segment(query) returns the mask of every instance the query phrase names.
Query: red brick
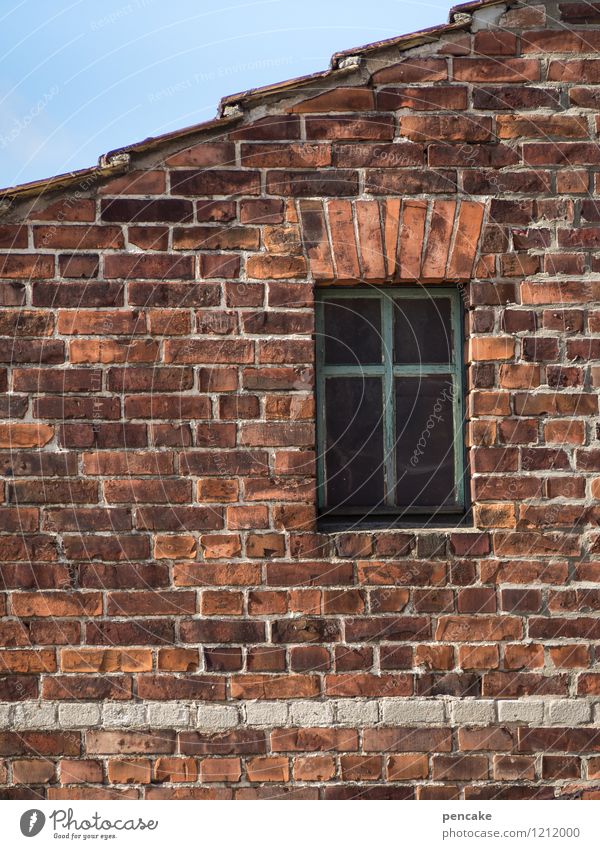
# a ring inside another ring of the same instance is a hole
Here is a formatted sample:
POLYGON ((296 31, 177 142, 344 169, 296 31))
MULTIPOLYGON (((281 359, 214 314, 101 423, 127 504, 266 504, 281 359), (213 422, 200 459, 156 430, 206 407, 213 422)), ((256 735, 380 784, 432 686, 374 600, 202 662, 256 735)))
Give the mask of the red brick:
POLYGON ((196 612, 196 597, 194 592, 190 591, 149 591, 125 592, 112 592, 108 594, 106 601, 106 610, 108 615, 126 616, 131 615, 163 615, 192 614, 196 612))
POLYGON ((412 675, 374 675, 366 673, 360 674, 347 674, 327 675, 325 681, 325 694, 334 697, 351 697, 366 696, 370 697, 395 696, 407 696, 413 694, 413 684, 412 675))
POLYGON ((192 672, 197 671, 199 662, 198 649, 163 648, 159 650, 158 659, 158 666, 159 670, 172 671, 192 672))
POLYGON ((241 615, 243 612, 243 597, 241 593, 237 592, 227 592, 206 590, 202 592, 201 611, 203 615, 241 615))
POLYGON ((380 756, 368 755, 342 755, 340 758, 340 770, 342 779, 349 781, 373 781, 382 778, 382 760, 380 756))
POLYGON ((115 278, 164 280, 169 278, 180 279, 192 279, 194 275, 193 258, 189 256, 184 256, 153 254, 137 254, 133 255, 123 254, 111 254, 106 256, 104 272, 106 278, 111 279, 115 278))
POLYGON ((551 136, 566 138, 585 138, 589 136, 587 121, 583 117, 543 116, 511 115, 502 115, 497 117, 498 138, 540 138, 545 139, 551 136))
POLYGON ((22 278, 29 280, 33 278, 50 278, 54 277, 54 257, 51 255, 33 255, 10 253, 12 254, 0 256, 0 277, 17 279, 22 278))
POLYGON ((185 149, 169 156, 165 161, 166 165, 172 167, 189 166, 204 168, 230 164, 235 160, 235 148, 232 143, 216 142, 201 142, 203 143, 185 149))
POLYGON ((378 85, 387 83, 437 81, 447 79, 447 60, 442 58, 407 58, 401 63, 384 68, 375 72, 371 78, 372 82, 378 85))
POLYGON ((387 778, 391 781, 403 781, 427 778, 429 770, 428 763, 428 759, 426 755, 409 754, 399 754, 390 756, 387 766, 387 778))
POLYGON ((232 250, 241 249, 256 250, 259 246, 259 232, 257 228, 228 226, 223 228, 208 226, 174 227, 173 236, 173 249, 178 250, 232 250))
POLYGON ((360 274, 354 234, 352 223, 352 205, 347 200, 331 201, 328 206, 329 220, 337 273, 338 277, 342 279, 358 278, 360 274))
MULTIPOLYGON (((267 647, 256 647, 248 650, 247 655, 247 667, 249 672, 284 672, 287 666, 285 650, 283 649, 267 647)), ((297 671, 292 665, 292 670, 297 671)))
POLYGON ((256 757, 249 760, 246 765, 248 780, 255 782, 285 782, 289 780, 289 764, 287 758, 281 757, 256 757))
POLYGON ((153 763, 153 781, 174 783, 185 782, 196 782, 198 773, 196 762, 191 758, 160 757, 153 763))
POLYGON ((532 780, 535 778, 535 763, 532 757, 520 755, 494 755, 493 762, 493 775, 494 779, 507 781, 532 780))
POLYGON ((67 593, 63 592, 41 593, 29 593, 25 592, 14 595, 12 601, 12 609, 14 614, 18 616, 47 616, 51 617, 90 616, 96 616, 102 614, 102 598, 100 593, 94 592, 67 593))
POLYGON ((236 782, 240 780, 241 776, 241 762, 240 758, 207 758, 201 760, 199 765, 200 775, 200 780, 207 783, 214 782, 236 782))
POLYGON ((488 778, 488 759, 482 756, 448 755, 435 755, 432 760, 432 778, 435 780, 461 780, 480 781, 488 778))
POLYGON ((28 239, 27 228, 17 225, 4 225, 0 227, 0 248, 8 248, 12 250, 28 247, 28 239))
MULTIPOLYGON (((240 219, 242 223, 263 224, 275 224, 283 222, 283 213, 284 205, 282 200, 273 198, 275 199, 245 199, 240 202, 240 219)), ((285 151, 285 148, 278 147, 283 151, 285 151)))
POLYGON ((491 140, 491 118, 476 118, 466 121, 459 117, 442 115, 442 116, 404 116, 399 119, 399 129, 400 135, 415 141, 475 142, 485 142, 491 140))
POLYGON ((131 676, 121 675, 114 675, 108 676, 100 675, 94 676, 87 674, 83 675, 49 676, 43 681, 41 691, 42 699, 53 700, 87 700, 91 701, 114 700, 128 700, 132 698, 133 690, 131 676))
POLYGON ((496 56, 515 55, 517 46, 516 36, 512 33, 487 30, 483 30, 475 33, 473 41, 473 49, 474 53, 496 56))
MULTIPOLYGON (((322 172, 316 171, 273 170, 267 172, 267 191, 272 194, 294 197, 313 197, 318 194, 327 197, 338 197, 353 196, 357 193, 358 185, 358 175, 356 171, 347 169, 328 169, 322 172)), ((327 129, 331 132, 337 131, 334 126, 329 125, 327 129)), ((376 122, 372 122, 369 126, 376 126, 376 122)))
POLYGON ((214 675, 201 676, 197 675, 188 675, 184 678, 173 675, 138 675, 137 688, 139 698, 143 700, 199 700, 204 701, 209 700, 223 701, 225 697, 225 679, 214 675))
POLYGON ((400 167, 424 165, 425 159, 424 146, 410 142, 396 143, 389 143, 338 144, 334 146, 334 165, 344 168, 354 168, 359 167, 392 169, 400 167))
POLYGON ((141 248, 166 251, 168 247, 169 228, 161 226, 141 226, 130 226, 127 231, 129 243, 141 248))
POLYGON ((428 753, 432 751, 443 752, 450 752, 452 743, 451 730, 442 728, 434 728, 398 727, 389 727, 367 728, 363 734, 363 750, 367 752, 377 751, 388 752, 421 752, 428 753))
MULTIPOLYGON (((284 144, 262 144, 243 144, 241 148, 241 162, 246 167, 281 167, 285 168, 322 167, 332 164, 331 146, 324 144, 290 143, 284 144)), ((264 216, 259 219, 260 223, 271 223, 265 220, 264 216)), ((264 204, 264 201, 256 201, 257 204, 264 204)))
POLYGON ((544 755, 542 759, 542 777, 545 779, 576 779, 581 777, 581 762, 579 758, 572 756, 544 755))
MULTIPOLYGON (((415 654, 414 658, 415 666, 424 668, 427 670, 446 670, 454 667, 454 649, 450 646, 419 645, 415 649, 415 654)), ((409 651, 408 658, 408 662, 403 666, 398 668, 410 668, 412 664, 412 657, 409 651)), ((386 664, 386 668, 391 668, 388 657, 386 664)), ((394 653, 398 656, 398 650, 394 653)))
POLYGON ((300 138, 300 122, 298 116, 288 115, 275 115, 266 116, 247 125, 230 132, 229 137, 233 140, 244 140, 248 139, 260 141, 281 140, 292 140, 300 138))
POLYGON ((84 221, 91 222, 95 220, 96 206, 95 201, 91 199, 78 198, 77 203, 73 203, 71 198, 68 196, 47 204, 48 197, 43 195, 37 199, 32 209, 31 216, 32 220, 69 221, 84 221))
POLYGON ((149 784, 152 779, 151 770, 152 768, 151 761, 147 759, 135 759, 117 760, 111 759, 108 763, 108 778, 111 783, 122 784, 149 784))
POLYGON ((463 642, 495 640, 500 639, 520 639, 522 635, 522 623, 518 618, 505 616, 471 616, 455 617, 449 616, 439 618, 436 633, 436 640, 455 640, 463 642))
POLYGON ((319 680, 316 676, 306 675, 246 675, 234 677, 231 682, 231 698, 249 699, 274 699, 307 698, 319 695, 320 691, 319 680))
POLYGON ((192 220, 193 210, 191 202, 178 199, 162 198, 155 200, 143 200, 124 197, 126 198, 105 199, 101 201, 101 220, 111 222, 147 222, 151 223, 158 222, 176 222, 192 220))
POLYGON ((47 784, 53 781, 55 776, 55 769, 54 765, 51 761, 41 760, 14 760, 12 763, 13 775, 13 779, 16 784, 47 784))
POLYGON ((498 60, 482 58, 458 58, 453 61, 453 75, 455 80, 475 82, 519 82, 536 81, 540 79, 540 64, 538 59, 517 59, 511 58, 498 60))
POLYGON ((300 757, 295 758, 293 762, 293 775, 296 780, 301 781, 327 781, 333 779, 335 772, 335 761, 333 757, 324 755, 318 756, 304 758, 300 757))
POLYGON ((399 87, 390 87, 381 89, 376 95, 377 109, 382 110, 395 110, 403 108, 408 108, 417 111, 461 110, 467 107, 467 94, 466 87, 435 85, 437 86, 399 87))
MULTIPOLYGON (((332 279, 334 274, 329 236, 327 230, 324 206, 320 202, 308 201, 302 201, 300 205, 300 214, 302 222, 304 243, 308 254, 311 271, 316 278, 323 279, 332 279)), ((293 245, 290 250, 298 250, 293 245)))
POLYGON ((420 275, 421 261, 421 243, 424 237, 426 212, 427 212, 426 204, 422 201, 403 202, 403 211, 402 227, 400 231, 400 262, 399 277, 407 279, 418 279, 420 275))
POLYGON ((528 696, 567 695, 567 682, 564 676, 548 677, 534 673, 516 672, 489 672, 484 675, 482 693, 486 697, 518 698, 522 696, 528 696))
POLYGON ((497 646, 460 646, 458 654, 460 668, 467 670, 482 670, 499 668, 499 650, 497 646))
POLYGON ((350 114, 331 117, 306 117, 306 135, 308 139, 387 140, 392 140, 394 133, 394 121, 392 117, 379 115, 357 117, 356 115, 350 114))
POLYGON ((358 750, 358 734, 356 730, 352 729, 320 728, 284 728, 273 730, 270 735, 271 747, 273 752, 308 752, 327 751, 354 752, 358 750))
MULTIPOLYGON (((234 279, 240 277, 240 256, 234 253, 228 254, 219 252, 218 254, 199 254, 199 269, 201 279, 221 278, 234 279)), ((202 301, 197 305, 214 305, 214 299, 210 298, 202 301)))
POLYGON ((47 444, 54 436, 54 427, 44 424, 35 424, 15 423, 13 424, 0 424, 0 448, 7 448, 11 449, 20 448, 41 447, 47 444))
POLYGON ((298 646, 291 649, 291 667, 294 672, 309 672, 311 671, 320 672, 326 671, 330 669, 331 663, 329 652, 326 648, 314 646, 298 646))
POLYGON ((260 179, 257 171, 243 171, 210 169, 208 170, 179 170, 171 172, 171 193, 178 195, 188 195, 192 196, 197 194, 234 196, 238 194, 255 195, 260 194, 260 179))
POLYGON ((337 672, 346 672, 356 670, 363 670, 371 668, 373 660, 373 650, 368 647, 363 647, 354 649, 343 646, 337 646, 334 648, 335 668, 337 672))
POLYGON ((63 649, 60 653, 61 669, 65 672, 127 672, 152 671, 152 653, 146 649, 132 649, 123 651, 115 649, 82 649, 63 649))
POLYGON ((301 277, 306 273, 306 265, 303 257, 266 255, 262 256, 249 257, 247 261, 247 272, 249 277, 257 279, 267 279, 272 278, 281 279, 301 277))
POLYGON ((61 783, 65 784, 94 783, 102 783, 103 779, 102 762, 97 760, 66 760, 64 759, 59 762, 59 766, 61 783))

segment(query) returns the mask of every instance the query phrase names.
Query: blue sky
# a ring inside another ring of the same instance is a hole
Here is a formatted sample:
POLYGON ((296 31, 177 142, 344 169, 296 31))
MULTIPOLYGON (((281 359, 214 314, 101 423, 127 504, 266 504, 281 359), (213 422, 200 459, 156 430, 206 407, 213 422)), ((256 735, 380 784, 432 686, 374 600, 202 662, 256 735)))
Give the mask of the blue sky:
POLYGON ((332 52, 446 22, 451 0, 300 0, 200 0, 53 0, 52 4, 33 0, 4 0, 0 8, 3 49, 0 63, 0 186, 8 186, 95 164, 101 152, 214 117, 220 96, 326 68, 332 52))

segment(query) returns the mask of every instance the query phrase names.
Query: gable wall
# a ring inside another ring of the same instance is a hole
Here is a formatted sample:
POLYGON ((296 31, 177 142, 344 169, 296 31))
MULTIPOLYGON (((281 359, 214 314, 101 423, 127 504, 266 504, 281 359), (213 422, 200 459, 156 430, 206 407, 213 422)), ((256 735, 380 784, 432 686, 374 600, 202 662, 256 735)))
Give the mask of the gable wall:
POLYGON ((195 145, 158 154, 133 155, 130 173, 11 209, 0 224, 0 472, 3 476, 0 653, 0 783, 7 798, 266 798, 447 798, 546 797, 595 788, 598 771, 598 565, 600 504, 597 382, 600 378, 600 214, 597 204, 600 17, 581 4, 480 11, 472 32, 457 30, 426 46, 371 56, 333 90, 312 89, 195 145), (473 528, 319 534, 315 524, 313 288, 358 280, 400 286, 417 282, 459 285, 466 305, 473 528))

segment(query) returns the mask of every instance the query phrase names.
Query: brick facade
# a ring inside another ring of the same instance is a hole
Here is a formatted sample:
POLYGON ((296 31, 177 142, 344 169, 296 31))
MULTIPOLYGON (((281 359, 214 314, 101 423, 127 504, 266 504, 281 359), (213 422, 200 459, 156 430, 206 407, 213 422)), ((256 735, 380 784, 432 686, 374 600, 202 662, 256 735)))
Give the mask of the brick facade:
POLYGON ((226 99, 220 120, 108 155, 96 170, 5 193, 0 230, 0 466, 3 482, 0 613, 0 795, 4 798, 543 798, 600 794, 599 534, 600 232, 599 178, 600 16, 595 3, 485 3, 461 7, 447 27, 334 56, 333 70, 309 80, 226 99), (469 527, 321 533, 316 527, 314 401, 314 287, 361 282, 459 286, 465 303, 468 416, 473 512, 469 527))

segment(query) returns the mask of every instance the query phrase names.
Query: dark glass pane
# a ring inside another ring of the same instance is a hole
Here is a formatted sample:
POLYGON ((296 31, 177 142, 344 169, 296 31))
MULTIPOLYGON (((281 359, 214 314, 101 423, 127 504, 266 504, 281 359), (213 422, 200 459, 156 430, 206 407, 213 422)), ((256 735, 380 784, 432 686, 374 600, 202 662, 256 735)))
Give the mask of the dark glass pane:
POLYGON ((373 507, 382 503, 384 490, 382 380, 376 377, 332 377, 325 380, 325 396, 326 444, 325 459, 327 504, 328 508, 359 506, 373 507))
POLYGON ((449 298, 405 298, 394 301, 394 362, 398 364, 415 363, 447 363, 452 361, 451 303, 449 298))
POLYGON ((396 499, 399 506, 426 507, 449 506, 456 503, 454 458, 453 395, 450 375, 434 375, 425 377, 400 377, 395 379, 396 457, 397 478, 396 499))
POLYGON ((324 301, 325 362, 329 364, 374 364, 381 363, 382 357, 381 325, 381 307, 379 298, 356 298, 324 301))

